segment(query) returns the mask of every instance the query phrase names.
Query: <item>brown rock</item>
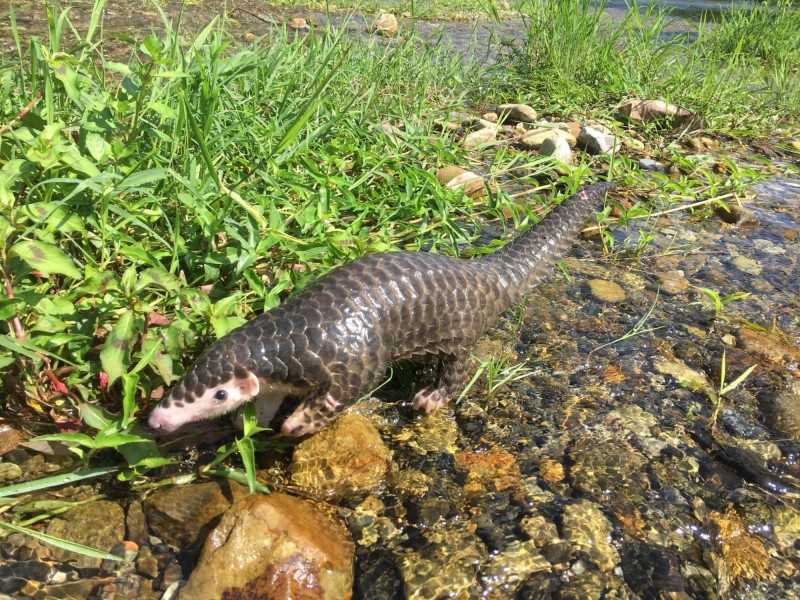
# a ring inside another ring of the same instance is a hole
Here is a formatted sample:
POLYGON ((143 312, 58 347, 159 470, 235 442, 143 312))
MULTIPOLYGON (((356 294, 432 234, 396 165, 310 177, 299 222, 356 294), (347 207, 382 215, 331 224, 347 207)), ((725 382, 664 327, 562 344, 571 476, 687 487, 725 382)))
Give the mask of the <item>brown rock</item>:
POLYGON ((466 481, 464 487, 465 492, 486 490, 499 491, 516 489, 521 486, 521 475, 519 467, 513 456, 501 450, 491 450, 484 452, 462 452, 455 455, 455 467, 466 474, 466 481))
POLYGON ((497 136, 497 129, 493 126, 491 127, 487 127, 470 133, 465 136, 462 142, 463 147, 467 149, 473 149, 482 145, 491 143, 495 141, 497 136))
POLYGON ((143 508, 149 524, 154 533, 170 545, 183 551, 192 553, 197 551, 208 533, 216 524, 217 520, 228 507, 247 493, 244 487, 228 481, 215 482, 175 487, 156 493, 144 501, 143 508))
POLYGON ((309 31, 310 27, 306 19, 302 17, 296 16, 291 18, 288 22, 288 27, 291 29, 303 31, 309 31))
MULTIPOLYGON (((481 197, 487 195, 484 179, 480 176, 474 173, 455 166, 440 167, 436 172, 436 178, 443 183, 450 189, 463 188, 466 194, 472 198, 481 197)), ((494 189, 490 183, 490 189, 494 189)))
POLYGON ((320 512, 311 502, 279 493, 248 496, 228 509, 219 524, 209 535, 196 567, 181 594, 181 598, 208 598, 243 599, 266 598, 326 599, 335 600, 352 598, 354 545, 345 527, 320 512))
POLYGON ((0 427, 0 456, 3 455, 17 447, 17 446, 22 439, 22 435, 8 424, 2 424, 0 427))
POLYGON ((717 216, 727 223, 740 226, 760 226, 760 222, 757 216, 754 212, 735 203, 732 203, 725 206, 715 205, 713 210, 717 216))
POLYGON ((684 293, 691 289, 691 285, 684 275, 684 272, 679 270, 672 271, 655 273, 659 281, 660 290, 669 295, 676 295, 684 293))
POLYGON ((623 301, 626 297, 624 290, 617 284, 607 280, 597 279, 593 279, 588 281, 589 288, 593 296, 597 299, 602 301, 611 303, 623 301))
POLYGON ((495 112, 487 112, 482 115, 481 118, 486 121, 494 123, 497 123, 498 119, 498 114, 495 112))
POLYGON ((145 516, 140 502, 135 500, 129 504, 126 514, 126 538, 135 542, 140 546, 146 545, 149 540, 149 533, 145 516))
POLYGON ((539 150, 544 141, 548 139, 556 139, 563 138, 569 144, 570 148, 574 148, 578 140, 568 132, 558 128, 549 128, 537 128, 526 133, 520 138, 519 143, 524 147, 528 149, 539 150))
POLYGON ((659 100, 628 99, 617 107, 619 114, 632 121, 646 122, 658 119, 668 119, 672 127, 676 129, 702 129, 702 121, 699 116, 682 107, 659 100))
POLYGON ((790 343, 786 340, 773 333, 757 331, 749 328, 742 328, 736 333, 739 344, 746 350, 776 364, 782 364, 786 362, 795 363, 800 361, 800 349, 790 343))
POLYGON ((379 34, 386 36, 392 36, 396 35, 398 28, 398 23, 396 18, 393 14, 385 12, 381 12, 372 25, 371 30, 379 34))
MULTIPOLYGON (((51 520, 47 527, 46 534, 88 546, 95 549, 108 552, 116 545, 122 542, 125 533, 124 512, 121 506, 115 502, 102 500, 75 508, 65 513, 59 518, 51 520)), ((76 566, 87 567, 99 567, 102 559, 87 556, 58 548, 52 548, 53 556, 62 561, 71 560, 76 566)))
POLYGON ((365 494, 378 489, 384 484, 391 465, 391 453, 384 444, 377 430, 366 417, 353 413, 346 413, 315 435, 301 442, 295 449, 290 470, 292 483, 317 496, 328 498, 339 498, 356 494, 365 494))
POLYGON ((157 559, 153 556, 149 547, 147 546, 142 547, 136 560, 136 568, 139 573, 152 579, 157 577, 159 572, 157 559))
POLYGON ((500 120, 514 123, 519 122, 531 123, 536 121, 537 116, 535 110, 531 107, 525 104, 516 104, 511 103, 499 105, 496 111, 500 120))

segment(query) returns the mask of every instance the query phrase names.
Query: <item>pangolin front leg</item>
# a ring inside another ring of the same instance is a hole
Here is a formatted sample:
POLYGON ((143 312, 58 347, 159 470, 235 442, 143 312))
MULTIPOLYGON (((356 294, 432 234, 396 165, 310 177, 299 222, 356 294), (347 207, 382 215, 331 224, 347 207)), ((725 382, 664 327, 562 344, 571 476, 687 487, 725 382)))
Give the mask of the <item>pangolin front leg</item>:
POLYGON ((307 395, 295 410, 284 422, 281 427, 281 431, 284 435, 295 436, 301 436, 315 433, 334 418, 345 406, 334 398, 330 392, 317 393, 307 395))
POLYGON ((415 395, 412 406, 416 409, 423 409, 428 413, 439 409, 445 405, 453 395, 463 389, 467 376, 468 353, 463 353, 440 356, 436 381, 432 385, 419 390, 415 395))

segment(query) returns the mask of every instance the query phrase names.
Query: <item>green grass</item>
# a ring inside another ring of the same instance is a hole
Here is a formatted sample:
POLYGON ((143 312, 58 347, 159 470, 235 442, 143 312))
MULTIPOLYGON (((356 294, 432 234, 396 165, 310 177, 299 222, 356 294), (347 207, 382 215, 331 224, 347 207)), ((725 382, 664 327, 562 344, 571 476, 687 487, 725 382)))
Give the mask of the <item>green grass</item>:
MULTIPOLYGON (((448 191, 433 176, 438 165, 465 163, 453 140, 435 130, 473 89, 472 66, 416 39, 389 47, 374 40, 348 41, 345 26, 292 43, 284 31, 267 43, 235 48, 217 19, 184 46, 164 15, 165 34, 130 42, 130 61, 124 64, 103 57, 103 40, 96 37, 103 0, 97 1, 89 32, 78 37, 65 14, 49 13, 49 38, 17 39, 17 52, 0 66, 0 260, 7 294, 0 301, 0 371, 29 391, 30 406, 78 418, 78 410, 96 434, 69 434, 79 456, 86 463, 97 449, 116 446, 132 464, 155 465, 154 451, 135 428, 136 415, 177 378, 189 361, 207 342, 279 302, 292 289, 332 267, 369 252, 399 248, 452 252, 469 238, 457 221, 467 225, 481 212, 499 214, 508 198, 493 198, 479 208, 460 191, 448 191), (401 127, 396 143, 381 130, 384 122, 401 127), (84 410, 97 402, 119 415, 84 410)), ((491 168, 497 170, 531 161, 506 156, 491 168)), ((549 164, 536 161, 529 174, 544 173, 549 164)))
POLYGON ((706 127, 712 131, 727 132, 745 129, 762 134, 788 122, 797 123, 800 105, 800 11, 787 0, 772 4, 758 4, 751 13, 741 7, 720 13, 717 23, 701 22, 696 34, 664 35, 670 20, 669 11, 651 5, 641 5, 634 0, 626 17, 614 23, 603 11, 605 1, 580 0, 576 3, 526 0, 520 9, 527 23, 527 33, 522 44, 508 50, 518 78, 512 80, 503 73, 496 87, 511 97, 524 93, 545 110, 556 114, 609 115, 616 103, 631 97, 663 99, 685 107, 703 117, 706 127))
POLYGON ((486 10, 501 11, 505 8, 504 3, 493 0, 387 0, 383 1, 371 0, 335 0, 328 2, 321 0, 277 0, 269 3, 274 5, 297 9, 298 14, 302 14, 303 10, 323 10, 355 12, 370 16, 375 15, 380 11, 391 12, 397 16, 408 15, 414 18, 425 19, 464 19, 485 16, 486 10))
MULTIPOLYGON (((85 468, 99 449, 116 448, 133 468, 121 476, 130 478, 163 462, 148 435, 136 427, 137 417, 165 392, 207 342, 280 302, 292 290, 331 268, 369 252, 400 248, 456 253, 483 217, 511 216, 518 222, 531 215, 537 202, 530 189, 544 184, 563 196, 593 177, 592 166, 604 171, 606 158, 590 159, 555 177, 551 161, 501 145, 475 160, 493 181, 510 190, 477 202, 440 184, 433 174, 440 165, 468 165, 468 157, 438 125, 493 94, 492 101, 528 99, 563 118, 571 113, 607 115, 616 100, 633 95, 655 95, 686 104, 723 129, 733 122, 772 127, 780 111, 793 106, 788 96, 755 118, 760 97, 725 75, 715 81, 703 64, 709 54, 724 63, 725 50, 701 51, 686 40, 659 42, 664 14, 651 12, 646 28, 632 16, 620 26, 611 26, 599 12, 564 11, 562 2, 528 4, 529 34, 511 69, 487 68, 414 38, 388 46, 382 40, 349 38, 346 27, 314 31, 300 42, 276 29, 268 44, 236 46, 217 19, 182 43, 182 31, 163 14, 164 35, 129 41, 129 61, 107 58, 99 31, 104 0, 97 0, 87 32, 76 34, 66 13, 50 12, 47 38, 15 36, 16 51, 0 62, 0 268, 6 293, 0 300, 0 393, 15 400, 12 412, 26 415, 23 405, 85 424, 88 432, 64 434, 85 468), (383 124, 398 125, 397 142, 383 132, 383 124)), ((692 201, 743 188, 754 172, 731 166, 726 177, 668 147, 659 157, 679 167, 680 176, 642 175, 632 158, 620 156, 613 160, 613 176, 623 187, 667 205, 671 194, 692 201)), ((629 210, 620 205, 622 222, 650 211, 638 204, 629 210)), ((236 447, 252 457, 251 429, 236 447)), ((647 128, 642 133, 657 141, 663 133, 647 128)), ((229 444, 219 455, 224 458, 235 448, 229 444)))

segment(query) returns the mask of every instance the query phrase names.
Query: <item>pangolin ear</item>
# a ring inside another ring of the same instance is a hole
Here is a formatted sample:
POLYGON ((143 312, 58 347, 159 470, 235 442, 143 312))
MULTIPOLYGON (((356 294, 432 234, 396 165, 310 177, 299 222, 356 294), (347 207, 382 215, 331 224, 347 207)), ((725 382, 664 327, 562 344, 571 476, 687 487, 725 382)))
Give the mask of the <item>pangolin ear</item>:
POLYGON ((242 374, 234 380, 234 382, 240 394, 240 398, 248 399, 256 397, 259 393, 260 383, 257 377, 253 373, 247 372, 242 374))

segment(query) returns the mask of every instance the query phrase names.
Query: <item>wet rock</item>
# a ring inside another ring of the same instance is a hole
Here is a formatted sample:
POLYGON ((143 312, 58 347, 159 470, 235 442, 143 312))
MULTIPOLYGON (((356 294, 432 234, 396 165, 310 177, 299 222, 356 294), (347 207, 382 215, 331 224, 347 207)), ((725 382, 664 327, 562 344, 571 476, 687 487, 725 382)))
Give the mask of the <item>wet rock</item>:
POLYGON ((159 570, 157 559, 153 556, 149 547, 145 546, 141 548, 136 560, 136 568, 139 573, 154 580, 158 576, 159 570))
POLYGON ((309 501, 279 493, 273 493, 267 496, 251 495, 232 505, 208 537, 197 564, 181 594, 182 598, 226 598, 230 599, 263 598, 344 599, 352 597, 354 546, 345 527, 324 514, 309 501))
POLYGON ((604 595, 607 587, 606 582, 602 574, 596 571, 588 571, 569 578, 555 593, 554 598, 558 600, 600 600, 604 595))
POLYGON ((731 261, 732 265, 739 270, 749 275, 756 276, 760 275, 760 274, 763 269, 762 265, 757 261, 751 258, 741 255, 736 255, 731 261))
POLYGON ((584 149, 591 154, 602 154, 616 151, 619 145, 617 138, 611 134, 603 132, 596 126, 583 126, 577 139, 577 143, 579 147, 584 149))
POLYGON ((216 481, 200 484, 174 487, 154 494, 145 500, 143 507, 148 522, 153 532, 172 546, 190 554, 196 552, 219 517, 231 504, 248 494, 246 488, 238 484, 227 481, 216 481))
POLYGON ((630 587, 646 598, 689 598, 685 593, 685 583, 682 573, 682 562, 675 549, 653 544, 643 543, 636 540, 627 540, 623 550, 624 554, 623 569, 625 580, 630 587), (676 592, 683 595, 675 596, 676 592))
POLYGON ((433 482, 429 476, 422 472, 414 469, 403 469, 395 475, 393 486, 396 492, 400 497, 409 499, 422 497, 429 491, 433 482))
POLYGON ((588 281, 589 288, 593 296, 598 300, 603 302, 612 303, 624 301, 626 297, 625 291, 617 284, 608 280, 598 279, 593 279, 588 281))
POLYGON ((21 433, 7 424, 0 424, 0 456, 2 456, 14 449, 15 449, 22 439, 21 433))
POLYGON ((564 165, 568 165, 572 163, 572 153, 568 142, 562 138, 547 138, 541 145, 539 149, 540 155, 551 156, 564 165))
POLYGON ((734 578, 753 579, 764 579, 770 561, 763 543, 760 539, 749 534, 747 527, 735 513, 722 513, 715 511, 710 511, 708 516, 709 522, 715 534, 715 540, 720 550, 722 557, 734 578))
POLYGON ((519 488, 521 484, 521 475, 519 467, 513 455, 498 449, 493 449, 488 451, 470 452, 463 452, 456 454, 456 468, 467 476, 464 488, 465 493, 484 490, 493 491, 501 491, 519 488))
POLYGON ((753 240, 753 244, 756 249, 763 252, 767 254, 778 255, 782 255, 786 254, 786 248, 778 245, 767 239, 757 239, 753 240))
POLYGON ((523 542, 515 541, 507 545, 505 549, 481 565, 479 574, 485 593, 507 596, 513 594, 527 579, 533 573, 550 571, 550 564, 535 546, 533 541, 529 540, 523 542))
POLYGON ((777 543, 784 550, 796 547, 800 540, 800 511, 797 506, 787 505, 778 505, 773 508, 767 520, 772 523, 777 543))
POLYGON ((454 454, 458 448, 456 441, 458 433, 457 424, 448 410, 439 410, 420 417, 412 424, 401 429, 392 437, 395 443, 403 444, 407 448, 420 455, 436 453, 454 454))
POLYGON ((621 404, 614 410, 609 412, 606 420, 624 428, 642 438, 649 438, 651 435, 651 430, 657 426, 657 420, 654 416, 635 404, 621 404))
POLYGON ((676 379, 680 385, 694 391, 709 389, 709 383, 705 375, 687 366, 682 360, 676 359, 672 360, 660 357, 653 360, 653 367, 660 373, 669 375, 676 379))
POLYGON ((145 516, 142 507, 141 502, 134 500, 129 505, 126 514, 126 538, 135 542, 140 546, 146 545, 149 540, 149 533, 145 516))
MULTIPOLYGON (((107 552, 122 541, 125 533, 124 512, 120 505, 111 501, 102 500, 75 508, 50 521, 46 531, 48 535, 64 539, 107 552)), ((53 548, 53 556, 62 561, 71 560, 74 565, 82 567, 97 567, 102 563, 101 559, 87 556, 58 548, 53 548)))
POLYGON ((476 567, 485 557, 485 551, 471 524, 455 520, 446 522, 438 522, 425 533, 425 543, 413 551, 405 554, 398 560, 398 566, 404 584, 405 598, 417 600, 445 597, 469 597, 468 591, 477 585, 476 567))
POLYGON ((552 140, 561 139, 565 140, 570 148, 575 147, 577 139, 566 131, 552 127, 547 128, 537 128, 523 135, 519 140, 520 145, 527 149, 540 150, 542 144, 548 139, 552 140))
POLYGON ((775 394, 772 399, 773 409, 775 413, 775 427, 782 431, 794 441, 800 441, 800 394, 789 391, 782 391, 775 394))
POLYGON ((582 500, 566 507, 563 516, 563 527, 564 537, 578 550, 584 552, 595 565, 602 571, 611 571, 620 561, 620 556, 615 547, 610 543, 612 526, 598 506, 588 501, 582 500))
POLYGON ((483 145, 491 143, 495 141, 497 137, 497 131, 496 126, 490 126, 470 133, 465 136, 462 142, 463 147, 467 149, 473 149, 483 145))
POLYGON ((370 32, 374 32, 388 37, 395 36, 398 29, 398 23, 396 18, 393 14, 386 12, 381 12, 371 25, 367 28, 370 32))
POLYGON ((752 211, 736 203, 732 203, 724 206, 714 205, 714 212, 717 216, 727 223, 739 226, 760 226, 760 222, 756 214, 752 211))
POLYGON ((690 283, 686 278, 683 271, 679 270, 664 272, 656 272, 655 274, 658 279, 659 287, 660 291, 669 295, 678 295, 688 292, 692 287, 690 283))
POLYGON ((34 600, 40 600, 63 599, 67 600, 88 598, 92 597, 92 592, 97 585, 97 583, 91 579, 83 579, 75 581, 71 581, 61 584, 44 586, 33 595, 34 600))
POLYGON ((348 525, 359 547, 370 547, 380 543, 384 546, 393 546, 407 540, 407 536, 402 529, 398 528, 392 519, 384 515, 385 507, 380 499, 375 496, 369 496, 348 515, 348 525))
POLYGON ((372 492, 383 486, 391 467, 392 454, 385 446, 377 430, 365 416, 352 413, 345 413, 326 428, 298 444, 294 451, 290 469, 292 483, 314 495, 325 498, 340 498, 372 492))
POLYGON ((740 346, 749 352, 753 353, 773 363, 779 364, 790 363, 797 363, 800 359, 800 348, 793 345, 787 340, 781 338, 778 334, 742 327, 736 333, 736 337, 740 346))
POLYGON ((542 480, 550 484, 558 483, 564 480, 565 474, 565 468, 562 463, 552 459, 547 458, 542 460, 539 466, 542 480))
POLYGON ((16 480, 22 477, 22 469, 18 465, 11 463, 0 462, 0 484, 7 484, 16 480))
POLYGON ((519 104, 509 103, 498 106, 497 110, 498 116, 500 121, 504 122, 519 123, 532 123, 536 121, 537 116, 535 110, 527 104, 519 104))

